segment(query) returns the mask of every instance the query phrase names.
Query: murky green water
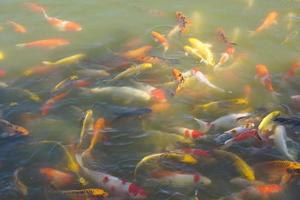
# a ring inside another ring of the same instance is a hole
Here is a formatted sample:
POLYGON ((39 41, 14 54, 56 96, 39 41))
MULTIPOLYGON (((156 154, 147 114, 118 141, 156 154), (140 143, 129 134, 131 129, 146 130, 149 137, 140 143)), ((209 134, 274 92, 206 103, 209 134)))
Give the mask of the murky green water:
MULTIPOLYGON (((52 197, 49 184, 38 172, 41 167, 49 167, 68 172, 65 157, 60 149, 50 144, 35 144, 39 141, 46 140, 57 141, 67 146, 78 142, 81 126, 82 115, 87 109, 92 109, 95 120, 101 117, 113 122, 104 130, 105 140, 97 144, 86 164, 89 168, 105 172, 136 183, 150 193, 148 199, 196 199, 193 187, 189 186, 181 188, 149 183, 149 177, 133 178, 133 172, 137 163, 147 155, 188 147, 212 150, 220 146, 212 140, 216 134, 223 133, 224 129, 209 132, 209 139, 185 144, 185 140, 177 137, 172 127, 200 128, 191 116, 210 121, 227 114, 239 112, 252 112, 261 117, 272 110, 280 110, 287 116, 299 112, 299 102, 292 102, 290 96, 299 94, 299 72, 291 82, 282 82, 282 77, 294 62, 299 61, 299 48, 300 0, 259 0, 153 1, 114 0, 100 1, 93 0, 83 1, 43 1, 35 2, 44 5, 49 16, 77 22, 82 26, 83 30, 79 32, 61 32, 52 27, 41 14, 33 12, 23 6, 26 1, 0 0, 1 29, 0 34, 0 51, 4 53, 4 59, 0 61, 0 69, 6 70, 6 75, 0 78, 7 86, 0 87, 0 102, 2 117, 11 123, 20 125, 28 129, 30 133, 27 137, 4 138, 0 140, 0 199, 64 199, 63 195, 52 197), (93 84, 88 87, 125 86, 138 87, 131 80, 161 88, 166 92, 168 108, 159 111, 153 110, 153 105, 160 102, 150 101, 128 101, 131 95, 112 98, 108 95, 97 97, 79 89, 71 89, 68 97, 56 103, 47 116, 41 116, 41 107, 52 96, 51 91, 55 85, 72 75, 77 75, 84 80, 89 79, 93 84), (209 67, 190 56, 185 56, 183 46, 188 44, 188 37, 195 37, 204 42, 212 44, 212 50, 217 62, 226 46, 216 38, 216 29, 221 27, 224 29, 229 39, 236 43, 234 56, 215 73, 209 67), (135 76, 111 83, 106 81, 138 61, 119 57, 122 52, 149 44, 154 47, 148 55, 159 57, 162 61, 151 69, 135 76), (194 82, 188 85, 186 90, 174 95, 174 83, 170 86, 164 83, 173 81, 171 70, 175 67, 185 72, 195 66, 199 67, 214 84, 232 92, 228 93, 219 92, 194 82), (189 32, 180 36, 176 35, 170 39, 170 48, 165 54, 161 46, 152 39, 151 30, 166 34, 176 24, 175 11, 182 11, 192 22, 189 32), (25 76, 24 71, 40 65, 44 61, 53 61, 79 53, 88 55, 83 61, 66 67, 62 67, 43 74, 25 76), (245 106, 222 107, 211 111, 200 110, 193 112, 194 105, 216 101, 244 97, 244 85, 251 85, 250 103, 245 106), (69 40, 71 44, 53 49, 33 48, 17 48, 16 44, 49 38, 63 38, 69 40), (274 89, 281 95, 271 95, 259 81, 254 79, 256 64, 265 64, 271 73, 274 89), (249 33, 257 28, 270 11, 277 11, 279 15, 277 24, 253 37, 249 33), (29 195, 21 197, 13 180, 13 173, 18 167, 23 167, 21 179, 29 189, 29 195), (109 71, 110 76, 93 78, 89 75, 82 75, 77 72, 87 69, 99 69, 109 71), (138 108, 152 108, 152 112, 113 120, 118 116, 138 108), (27 34, 16 33, 6 22, 10 20, 18 22, 27 28, 27 34), (25 91, 26 89, 40 96, 40 101, 33 100, 25 91)), ((166 168, 171 171, 198 172, 210 178, 212 182, 211 186, 197 188, 199 199, 216 199, 240 192, 242 187, 230 185, 229 180, 238 175, 232 163, 216 159, 216 163, 210 164, 200 159, 197 165, 168 164, 166 168)), ((247 147, 258 147, 252 143, 246 143, 247 148, 237 144, 227 150, 238 154, 252 166, 263 161, 288 159, 271 147, 268 151, 254 152, 247 147)), ((299 199, 299 177, 288 183, 280 195, 270 199, 299 199)), ((297 126, 288 127, 288 136, 299 146, 299 130, 297 126)), ((81 189, 79 185, 75 183, 58 189, 81 189)), ((89 142, 90 134, 86 139, 86 147, 89 142)), ((89 187, 96 187, 91 180, 89 187)), ((258 146, 264 148, 268 144, 258 146)))

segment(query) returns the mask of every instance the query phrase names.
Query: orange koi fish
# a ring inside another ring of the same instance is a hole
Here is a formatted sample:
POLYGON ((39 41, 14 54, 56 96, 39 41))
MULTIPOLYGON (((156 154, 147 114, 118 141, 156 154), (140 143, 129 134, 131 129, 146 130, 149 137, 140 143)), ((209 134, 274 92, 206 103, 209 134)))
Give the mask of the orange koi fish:
POLYGON ((189 32, 188 31, 188 29, 191 24, 191 20, 186 17, 182 12, 177 11, 176 14, 176 20, 177 24, 171 29, 167 36, 169 38, 173 36, 175 34, 179 32, 180 34, 185 33, 189 32))
POLYGON ((185 80, 185 79, 181 71, 175 68, 172 69, 172 74, 177 83, 177 86, 175 91, 176 93, 180 91, 178 90, 181 90, 183 86, 183 84, 185 80))
POLYGON ((166 52, 169 48, 169 44, 167 38, 163 35, 157 32, 153 31, 151 33, 155 41, 160 43, 164 48, 164 52, 166 52))
POLYGON ((137 49, 130 50, 120 54, 121 56, 126 58, 129 59, 137 59, 143 57, 145 57, 148 52, 152 49, 152 46, 150 45, 145 45, 145 46, 137 48, 137 49))
POLYGON ((7 23, 13 27, 15 31, 15 32, 25 34, 23 33, 27 33, 27 31, 25 27, 18 23, 13 21, 8 21, 7 23))
POLYGON ((269 12, 267 16, 258 28, 254 31, 253 35, 254 35, 263 31, 267 29, 273 25, 273 24, 277 24, 278 13, 275 11, 269 12))
POLYGON ((250 199, 267 199, 274 195, 281 193, 284 189, 284 187, 280 185, 274 184, 263 184, 265 185, 250 186, 241 191, 241 192, 233 194, 232 196, 235 197, 232 199, 241 199, 245 200, 250 199))
POLYGON ((3 138, 7 137, 14 136, 18 135, 25 136, 29 135, 29 131, 25 128, 11 123, 3 119, 0 119, 0 137, 3 138))
POLYGON ((50 49, 58 48, 56 47, 67 45, 71 42, 65 39, 55 38, 50 38, 52 39, 39 40, 26 43, 22 43, 15 45, 18 47, 28 47, 26 48, 38 47, 50 49))
POLYGON ((66 185, 74 183, 76 181, 74 177, 72 175, 65 172, 60 171, 52 168, 40 168, 39 172, 45 177, 47 181, 48 181, 55 186, 58 187, 66 186, 66 185))
POLYGON ((272 83, 271 76, 266 66, 267 65, 261 64, 257 64, 256 67, 256 73, 255 78, 258 78, 264 87, 270 92, 274 94, 278 94, 274 89, 272 83))
POLYGON ((54 104, 68 96, 69 93, 67 92, 63 92, 65 93, 61 93, 51 98, 44 103, 41 108, 41 112, 42 116, 48 115, 49 111, 53 108, 54 104))
POLYGON ((63 20, 53 17, 48 16, 46 12, 45 8, 37 4, 33 3, 27 3, 26 6, 27 7, 33 11, 36 12, 42 13, 47 21, 54 27, 58 29, 60 31, 64 31, 77 32, 82 30, 82 27, 77 23, 70 21, 63 20))
POLYGON ((227 47, 225 52, 223 53, 222 54, 220 58, 218 63, 214 66, 214 71, 218 69, 220 66, 225 64, 230 58, 234 54, 235 50, 236 49, 232 46, 234 45, 229 44, 228 47, 227 47))
POLYGON ((282 79, 286 81, 288 81, 296 76, 297 69, 298 71, 300 68, 300 59, 299 61, 293 64, 288 70, 285 74, 282 79))

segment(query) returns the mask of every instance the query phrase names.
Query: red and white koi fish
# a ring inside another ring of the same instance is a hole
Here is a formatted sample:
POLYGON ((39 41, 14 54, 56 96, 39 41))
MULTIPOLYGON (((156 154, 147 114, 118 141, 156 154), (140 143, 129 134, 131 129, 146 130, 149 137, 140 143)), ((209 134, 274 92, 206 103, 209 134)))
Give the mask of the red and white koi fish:
POLYGON ((224 143, 228 138, 230 139, 246 131, 247 131, 251 130, 247 127, 243 126, 237 126, 239 127, 235 127, 229 130, 224 132, 224 133, 217 136, 214 140, 218 143, 224 143))
POLYGON ((33 11, 36 12, 42 13, 47 21, 54 27, 61 31, 77 32, 82 30, 82 27, 77 23, 70 21, 63 20, 53 17, 48 16, 46 12, 45 8, 37 4, 33 3, 27 3, 26 6, 33 11))
POLYGON ((171 186, 176 187, 180 187, 184 188, 202 186, 207 186, 211 184, 211 180, 207 177, 204 176, 198 173, 191 173, 179 171, 156 170, 155 170, 150 173, 151 179, 152 179, 162 184, 171 186))
POLYGON ((225 141, 223 147, 222 145, 222 149, 227 148, 234 144, 235 143, 236 143, 247 140, 251 138, 255 138, 261 140, 261 139, 258 134, 258 131, 255 129, 251 129, 240 133, 240 134, 237 135, 232 138, 225 141))
POLYGON ((204 139, 207 138, 207 135, 204 133, 200 131, 196 130, 194 130, 182 127, 175 127, 174 129, 177 133, 181 134, 186 138, 196 140, 204 139))
POLYGON ((205 84, 205 85, 209 86, 209 87, 221 92, 225 92, 227 91, 211 83, 205 76, 201 71, 195 68, 194 67, 191 71, 193 76, 195 76, 197 80, 201 83, 205 84))
POLYGON ((22 25, 14 21, 8 21, 7 23, 13 27, 15 31, 15 32, 23 34, 27 33, 27 29, 22 25))
POLYGON ((104 189, 109 192, 110 196, 117 196, 120 200, 123 199, 129 199, 127 198, 136 199, 144 199, 148 196, 145 190, 136 185, 136 184, 128 182, 117 177, 98 171, 91 170, 87 168, 83 165, 82 155, 78 154, 75 155, 77 161, 81 168, 84 174, 97 184, 100 187, 104 189))
POLYGON ((222 54, 218 62, 214 67, 214 71, 216 71, 220 66, 225 64, 233 55, 235 51, 235 49, 232 45, 228 45, 228 46, 225 52, 223 53, 222 54))
POLYGON ((255 78, 259 79, 261 83, 267 90, 273 94, 278 95, 280 94, 274 91, 276 90, 274 90, 271 78, 271 76, 268 69, 266 65, 262 64, 257 64, 256 67, 256 73, 255 78))
POLYGON ((251 116, 251 113, 232 113, 234 114, 229 114, 218 118, 215 120, 211 122, 206 122, 202 120, 196 118, 192 118, 200 125, 200 130, 204 132, 206 132, 210 130, 211 128, 220 129, 220 128, 225 129, 229 129, 234 127, 238 125, 238 121, 243 118, 247 118, 247 117, 251 116))

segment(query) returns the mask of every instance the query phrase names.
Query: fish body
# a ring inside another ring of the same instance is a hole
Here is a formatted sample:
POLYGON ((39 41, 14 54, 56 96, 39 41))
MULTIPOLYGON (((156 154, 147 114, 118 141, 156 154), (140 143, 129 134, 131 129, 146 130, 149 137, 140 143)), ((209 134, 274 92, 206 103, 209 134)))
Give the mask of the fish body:
POLYGON ((90 89, 86 89, 85 91, 87 91, 92 94, 94 94, 105 97, 110 97, 112 100, 123 101, 126 103, 130 103, 138 101, 145 102, 147 102, 151 100, 151 95, 148 93, 142 90, 137 89, 130 87, 123 86, 121 87, 117 87, 110 86, 106 87, 98 87, 90 89))
POLYGON ((39 40, 25 43, 21 43, 16 45, 18 47, 25 47, 30 48, 37 47, 49 49, 53 49, 58 47, 63 46, 70 44, 70 42, 69 41, 65 39, 55 38, 50 38, 52 39, 39 40))
POLYGON ((3 138, 15 136, 19 135, 21 136, 25 136, 29 135, 29 131, 25 128, 11 123, 3 119, 0 119, 0 137, 3 138))
POLYGON ((84 174, 92 180, 100 187, 107 191, 111 195, 109 196, 113 196, 115 195, 119 197, 119 199, 127 198, 136 199, 143 199, 147 198, 147 194, 144 189, 140 188, 140 187, 133 183, 128 182, 125 180, 120 179, 117 177, 98 171, 91 170, 87 168, 83 165, 82 156, 83 155, 76 154, 76 159, 80 166, 84 174))
POLYGON ((197 50, 198 54, 200 54, 203 58, 203 60, 207 65, 214 66, 215 64, 214 56, 210 48, 213 46, 210 44, 204 43, 199 40, 195 38, 189 38, 188 41, 190 42, 191 46, 197 50))
POLYGON ((191 55, 201 60, 200 61, 200 62, 204 61, 204 57, 199 53, 197 49, 187 45, 185 45, 184 48, 185 54, 188 55, 190 54, 191 55))
POLYGON ((76 199, 80 198, 81 199, 85 199, 96 198, 100 200, 100 199, 104 199, 104 198, 109 196, 109 194, 103 190, 99 188, 88 188, 90 189, 74 190, 64 190, 56 192, 57 193, 62 194, 67 197, 72 199, 76 199))
POLYGON ((84 117, 81 130, 80 135, 79 144, 78 142, 77 148, 81 148, 82 146, 83 141, 84 137, 87 133, 90 127, 93 126, 94 121, 93 116, 93 111, 90 109, 86 111, 84 117))
POLYGON ((289 159, 293 161, 297 160, 296 159, 295 156, 290 153, 288 149, 286 139, 287 141, 286 131, 285 127, 281 125, 277 125, 272 136, 274 143, 275 146, 278 151, 283 155, 289 159))
POLYGON ((221 92, 226 92, 225 90, 213 84, 207 79, 203 73, 196 69, 192 69, 192 73, 200 83, 202 83, 208 86, 209 87, 221 92))
POLYGON ((54 107, 55 104, 68 96, 69 94, 68 92, 64 92, 64 93, 57 94, 56 96, 52 97, 45 102, 42 106, 41 109, 41 113, 43 116, 48 115, 50 110, 54 107))
POLYGON ((228 62, 228 61, 233 55, 235 51, 235 48, 231 45, 227 47, 226 51, 222 53, 220 58, 218 62, 214 67, 214 71, 215 71, 221 66, 228 62))
POLYGON ((268 14, 259 27, 258 26, 254 33, 256 34, 261 32, 267 29, 272 26, 272 25, 277 24, 278 13, 275 11, 273 11, 269 13, 268 14))
POLYGON ((150 155, 145 157, 141 160, 139 162, 136 166, 134 173, 135 176, 137 176, 138 171, 143 167, 151 163, 151 164, 159 162, 164 159, 170 159, 179 162, 188 164, 192 164, 192 165, 197 163, 197 160, 192 156, 188 154, 175 152, 168 152, 164 153, 152 154, 150 155))
POLYGON ((20 171, 24 170, 22 169, 24 168, 19 168, 15 170, 13 178, 14 180, 15 186, 16 186, 18 191, 23 195, 21 196, 26 196, 28 193, 29 188, 21 181, 19 175, 20 171))
POLYGON ((177 83, 177 86, 175 91, 176 93, 182 89, 185 79, 182 72, 179 70, 175 68, 172 69, 172 74, 174 78, 177 83))
POLYGON ((254 181, 255 179, 255 175, 253 169, 241 158, 237 155, 231 152, 220 150, 213 150, 213 152, 217 155, 219 155, 228 158, 232 160, 236 168, 240 173, 240 174, 248 180, 250 181, 254 181))
POLYGON ((256 73, 255 78, 258 78, 263 86, 270 92, 273 94, 277 94, 278 95, 277 91, 276 93, 273 87, 271 76, 266 65, 261 64, 257 64, 256 67, 256 73))
POLYGON ((15 32, 23 34, 27 33, 27 29, 22 25, 14 21, 8 21, 7 23, 9 24, 14 28, 15 32))
POLYGON ((283 78, 283 80, 288 81, 296 76, 296 72, 300 69, 300 60, 295 63, 293 64, 292 65, 284 75, 283 78))
POLYGON ((130 50, 120 54, 123 57, 130 59, 137 59, 143 57, 145 57, 147 53, 151 50, 152 50, 153 47, 150 45, 145 45, 147 46, 143 46, 136 49, 130 50))
POLYGON ((160 183, 164 185, 167 185, 177 187, 187 188, 201 186, 206 186, 210 185, 212 181, 209 178, 202 175, 198 173, 190 173, 178 171, 157 170, 156 170, 150 173, 151 178, 152 178, 160 183))
POLYGON ((152 68, 152 64, 150 63, 144 63, 139 65, 133 66, 124 71, 120 73, 111 80, 112 81, 120 80, 121 79, 135 75, 136 75, 144 71, 148 70, 152 68))
POLYGON ((5 57, 3 52, 1 50, 0 53, 0 62, 2 59, 3 61, 5 57))
POLYGON ((282 113, 279 111, 272 111, 272 112, 265 116, 261 121, 258 127, 258 131, 259 131, 258 133, 261 138, 264 138, 264 133, 267 129, 269 125, 273 123, 272 121, 282 113))
POLYGON ((249 139, 250 138, 256 138, 260 139, 259 137, 256 129, 249 129, 251 130, 247 130, 238 134, 234 136, 230 139, 225 141, 224 143, 223 150, 225 146, 226 149, 227 148, 231 146, 232 144, 244 141, 249 139))
POLYGON ((58 66, 62 66, 74 64, 78 63, 79 61, 86 57, 86 55, 84 54, 76 54, 65 58, 63 58, 54 62, 44 61, 43 62, 44 65, 58 66))
POLYGON ((103 136, 101 133, 102 129, 103 130, 107 123, 105 119, 103 118, 99 118, 95 123, 93 129, 93 136, 90 143, 89 147, 85 150, 83 154, 87 154, 86 153, 90 154, 94 148, 96 144, 102 140, 103 136))
POLYGON ((151 33, 153 38, 154 38, 155 41, 160 43, 164 48, 164 52, 166 52, 169 48, 169 44, 167 38, 163 35, 157 32, 153 31, 151 33))
POLYGON ((40 168, 39 172, 46 178, 46 180, 54 186, 57 187, 62 187, 67 185, 70 184, 74 183, 76 181, 74 177, 72 175, 65 172, 60 171, 56 169, 50 168, 40 168))
POLYGON ((207 136, 202 132, 197 130, 193 130, 188 128, 180 127, 175 127, 174 130, 180 134, 181 134, 186 138, 195 140, 199 140, 207 138, 207 136))

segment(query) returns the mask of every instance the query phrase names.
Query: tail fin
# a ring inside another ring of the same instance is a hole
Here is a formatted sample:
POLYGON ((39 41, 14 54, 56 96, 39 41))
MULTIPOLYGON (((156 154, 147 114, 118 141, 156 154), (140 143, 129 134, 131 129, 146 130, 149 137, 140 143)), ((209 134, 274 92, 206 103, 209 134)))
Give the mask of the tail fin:
POLYGON ((200 129, 198 129, 204 132, 208 132, 211 127, 210 123, 208 122, 206 122, 200 119, 194 118, 193 119, 200 125, 200 129))

